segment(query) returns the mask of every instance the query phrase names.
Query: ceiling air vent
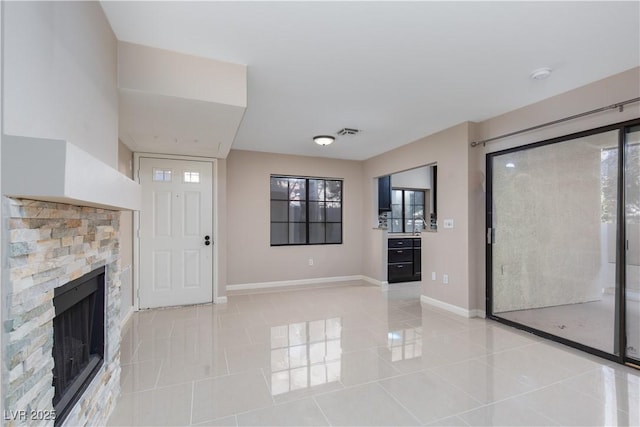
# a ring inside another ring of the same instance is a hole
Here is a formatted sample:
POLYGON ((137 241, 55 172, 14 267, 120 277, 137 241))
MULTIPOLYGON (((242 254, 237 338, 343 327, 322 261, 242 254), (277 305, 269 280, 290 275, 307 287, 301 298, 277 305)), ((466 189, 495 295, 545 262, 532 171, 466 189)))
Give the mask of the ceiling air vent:
POLYGON ((343 128, 337 132, 337 135, 343 136, 346 135, 355 135, 359 133, 360 131, 361 130, 350 128, 343 128))

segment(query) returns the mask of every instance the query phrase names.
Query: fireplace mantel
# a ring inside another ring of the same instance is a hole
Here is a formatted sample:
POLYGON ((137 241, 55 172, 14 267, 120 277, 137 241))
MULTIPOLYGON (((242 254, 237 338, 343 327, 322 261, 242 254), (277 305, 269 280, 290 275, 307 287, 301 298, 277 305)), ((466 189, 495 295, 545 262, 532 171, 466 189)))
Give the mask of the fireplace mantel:
POLYGON ((141 210, 141 186, 113 168, 74 145, 64 140, 47 139, 8 135, 2 135, 2 194, 9 197, 53 202, 115 210, 141 210))

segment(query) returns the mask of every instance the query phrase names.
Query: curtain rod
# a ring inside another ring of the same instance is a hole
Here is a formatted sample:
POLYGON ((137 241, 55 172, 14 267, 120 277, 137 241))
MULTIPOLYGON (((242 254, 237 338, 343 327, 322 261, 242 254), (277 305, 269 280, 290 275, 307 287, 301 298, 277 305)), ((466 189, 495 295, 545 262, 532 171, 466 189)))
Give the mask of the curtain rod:
POLYGON ((640 101, 640 96, 632 99, 596 109, 570 116, 549 122, 524 129, 487 139, 478 141, 471 142, 471 147, 475 147, 481 145, 485 147, 486 143, 535 130, 545 127, 579 118, 601 112, 613 109, 618 109, 621 113, 623 110, 625 105, 640 101))

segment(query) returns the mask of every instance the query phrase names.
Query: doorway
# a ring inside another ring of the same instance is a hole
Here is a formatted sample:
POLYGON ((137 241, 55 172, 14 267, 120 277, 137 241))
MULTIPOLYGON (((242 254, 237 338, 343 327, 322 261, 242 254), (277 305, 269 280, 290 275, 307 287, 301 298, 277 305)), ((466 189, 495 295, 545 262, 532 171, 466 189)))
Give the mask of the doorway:
POLYGON ((487 154, 488 193, 487 198, 487 311, 489 317, 616 361, 638 363, 640 336, 640 253, 640 122, 636 120, 498 152, 487 154))
POLYGON ((138 160, 138 177, 143 190, 142 210, 138 216, 138 258, 139 272, 138 287, 139 305, 141 309, 213 302, 214 289, 213 276, 213 249, 214 245, 213 226, 213 161, 178 158, 168 158, 140 156, 138 160))

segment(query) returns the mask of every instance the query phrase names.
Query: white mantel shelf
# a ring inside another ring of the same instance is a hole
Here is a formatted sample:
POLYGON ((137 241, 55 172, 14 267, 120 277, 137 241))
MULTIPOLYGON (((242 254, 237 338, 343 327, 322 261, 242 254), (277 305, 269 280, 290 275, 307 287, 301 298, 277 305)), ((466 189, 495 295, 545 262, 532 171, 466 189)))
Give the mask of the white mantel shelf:
POLYGON ((105 163, 67 141, 19 136, 2 135, 2 195, 11 197, 46 201, 114 210, 140 210, 142 193, 140 185, 105 163))

